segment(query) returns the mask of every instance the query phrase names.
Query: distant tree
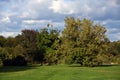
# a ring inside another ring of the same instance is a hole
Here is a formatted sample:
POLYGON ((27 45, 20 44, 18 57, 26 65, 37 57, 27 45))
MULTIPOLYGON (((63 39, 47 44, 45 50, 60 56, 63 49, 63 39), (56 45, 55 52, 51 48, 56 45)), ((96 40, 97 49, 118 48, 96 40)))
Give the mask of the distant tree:
POLYGON ((106 62, 111 63, 120 63, 120 40, 112 42, 110 42, 108 46, 109 46, 108 53, 106 56, 106 62))
POLYGON ((15 47, 16 46, 16 42, 15 38, 11 37, 7 37, 9 38, 6 38, 5 45, 5 47, 15 47))
POLYGON ((18 56, 21 56, 26 57, 27 56, 26 51, 21 45, 16 45, 18 46, 14 47, 13 52, 12 54, 14 55, 12 55, 14 59, 16 57, 18 56))
POLYGON ((36 47, 36 39, 38 32, 34 30, 29 30, 25 29, 27 30, 22 30, 22 33, 20 38, 20 42, 23 47, 27 48, 31 47, 35 45, 36 47))
POLYGON ((6 47, 4 48, 0 48, 0 63, 2 64, 4 60, 8 59, 12 59, 12 56, 13 48, 6 47))
POLYGON ((0 48, 0 55, 2 60, 7 59, 12 59, 12 55, 13 49, 11 48, 5 47, 7 48, 0 48))
POLYGON ((5 37, 1 36, 0 37, 0 47, 4 47, 5 45, 5 41, 6 41, 5 37))
POLYGON ((109 45, 109 50, 111 54, 115 56, 119 54, 120 54, 120 41, 113 41, 115 42, 111 42, 109 45))
POLYGON ((7 52, 2 48, 0 48, 0 64, 2 64, 2 61, 6 58, 6 54, 7 52))

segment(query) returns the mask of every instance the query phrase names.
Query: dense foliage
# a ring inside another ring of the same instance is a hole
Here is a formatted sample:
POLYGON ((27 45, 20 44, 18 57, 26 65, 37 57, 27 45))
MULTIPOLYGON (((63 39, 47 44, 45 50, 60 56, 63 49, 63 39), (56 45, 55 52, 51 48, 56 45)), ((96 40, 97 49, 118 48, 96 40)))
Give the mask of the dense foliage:
POLYGON ((39 30, 41 31, 36 30, 32 30, 26 29, 21 31, 21 34, 20 34, 15 37, 10 37, 6 38, 2 36, 0 36, 0 64, 6 65, 17 65, 15 66, 30 64, 49 64, 47 65, 56 64, 79 64, 82 66, 95 66, 103 64, 120 63, 120 41, 112 42, 110 42, 106 35, 106 30, 103 25, 102 27, 100 24, 96 24, 92 21, 85 19, 82 20, 78 19, 73 18, 75 17, 65 18, 65 27, 63 31, 61 32, 55 29, 49 27, 39 30))

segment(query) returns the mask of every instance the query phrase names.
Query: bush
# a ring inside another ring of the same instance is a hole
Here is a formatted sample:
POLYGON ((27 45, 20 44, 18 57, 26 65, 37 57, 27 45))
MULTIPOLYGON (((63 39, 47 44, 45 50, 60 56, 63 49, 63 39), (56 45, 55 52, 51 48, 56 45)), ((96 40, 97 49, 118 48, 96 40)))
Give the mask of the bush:
POLYGON ((12 65, 15 66, 26 66, 27 64, 27 62, 24 57, 20 56, 18 56, 12 60, 13 65, 12 63, 12 65))
POLYGON ((20 56, 18 56, 12 59, 7 59, 3 61, 3 66, 26 66, 27 64, 27 62, 24 57, 20 56))
POLYGON ((3 60, 3 66, 12 66, 13 62, 12 64, 12 59, 5 59, 7 60, 3 60))

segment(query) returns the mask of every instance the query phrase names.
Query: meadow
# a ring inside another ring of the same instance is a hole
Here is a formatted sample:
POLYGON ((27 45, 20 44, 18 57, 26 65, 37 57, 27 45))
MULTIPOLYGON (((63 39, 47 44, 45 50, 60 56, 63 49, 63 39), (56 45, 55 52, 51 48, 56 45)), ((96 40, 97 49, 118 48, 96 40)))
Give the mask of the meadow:
POLYGON ((110 65, 94 67, 81 67, 78 65, 60 65, 46 66, 42 66, 36 65, 38 66, 34 66, 18 67, 0 67, 0 80, 120 80, 120 66, 114 66, 110 65))

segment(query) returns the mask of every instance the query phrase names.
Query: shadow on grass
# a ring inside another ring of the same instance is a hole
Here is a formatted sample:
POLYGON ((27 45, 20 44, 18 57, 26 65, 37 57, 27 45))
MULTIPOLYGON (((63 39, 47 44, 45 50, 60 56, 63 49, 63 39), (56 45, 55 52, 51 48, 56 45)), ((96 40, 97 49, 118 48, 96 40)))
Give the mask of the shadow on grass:
POLYGON ((99 65, 95 67, 109 67, 116 66, 120 66, 119 64, 106 64, 102 65, 99 65))
POLYGON ((83 67, 79 64, 72 64, 70 65, 68 66, 70 67, 83 67))
POLYGON ((7 72, 14 72, 23 71, 31 69, 35 69, 39 66, 1 66, 0 69, 0 73, 7 72))
MULTIPOLYGON (((102 65, 94 66, 95 67, 109 67, 116 66, 120 66, 120 64, 106 64, 102 65)), ((72 64, 68 66, 71 67, 85 67, 87 66, 82 66, 79 64, 72 64)))

